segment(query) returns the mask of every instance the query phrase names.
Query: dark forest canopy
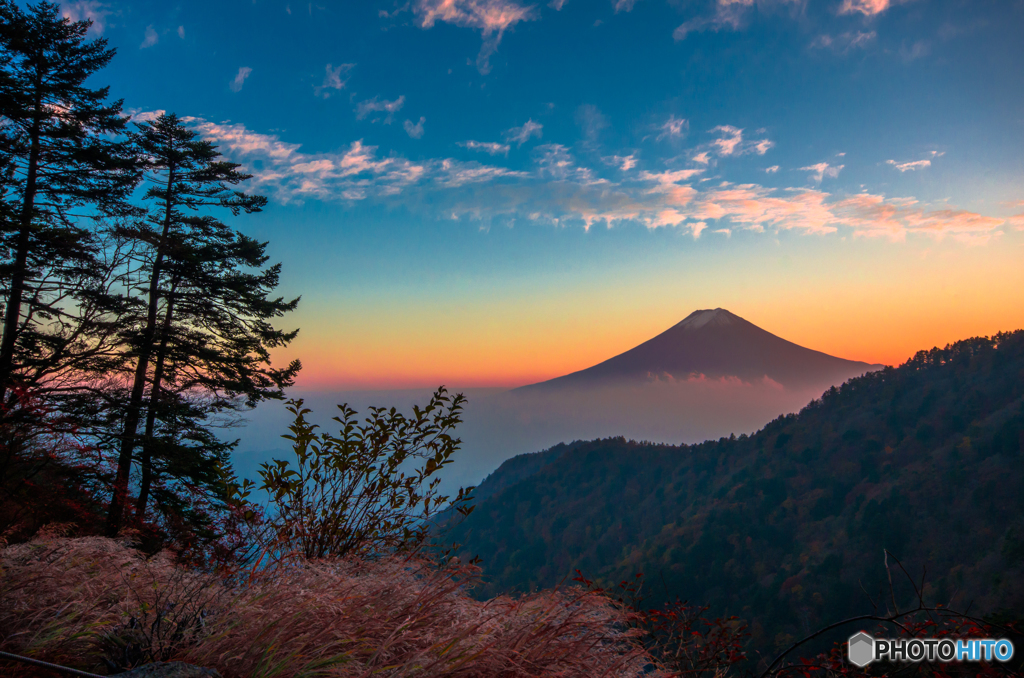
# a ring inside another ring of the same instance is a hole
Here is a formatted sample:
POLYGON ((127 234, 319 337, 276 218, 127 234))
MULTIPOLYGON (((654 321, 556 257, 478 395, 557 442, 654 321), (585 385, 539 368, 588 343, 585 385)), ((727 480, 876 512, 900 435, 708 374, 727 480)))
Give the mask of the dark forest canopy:
POLYGON ((768 649, 849 614, 869 612, 885 581, 884 548, 903 560, 917 577, 927 565, 926 591, 932 603, 953 603, 986 613, 1019 607, 1024 600, 1024 469, 1024 330, 922 351, 902 366, 868 374, 826 392, 796 415, 780 416, 755 434, 684 446, 658 445, 615 438, 561 445, 544 452, 512 458, 480 485, 478 509, 453 533, 465 556, 482 556, 486 582, 479 595, 552 586, 571 577, 575 568, 608 584, 645 573, 648 605, 678 596, 751 621, 754 646, 768 649))

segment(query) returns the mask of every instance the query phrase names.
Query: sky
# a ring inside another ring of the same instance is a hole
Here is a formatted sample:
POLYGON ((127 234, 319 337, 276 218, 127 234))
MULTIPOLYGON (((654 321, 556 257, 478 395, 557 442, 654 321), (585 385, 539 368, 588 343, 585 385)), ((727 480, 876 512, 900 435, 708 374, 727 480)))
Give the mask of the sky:
POLYGON ((283 264, 281 294, 302 297, 300 308, 279 324, 301 334, 275 361, 300 358, 305 366, 296 386, 308 390, 518 386, 582 369, 637 345, 700 309, 723 307, 792 342, 850 359, 898 365, 917 350, 1024 325, 1024 0, 563 0, 414 0, 410 2, 129 2, 84 0, 61 5, 66 17, 93 19, 92 35, 107 39, 118 55, 98 77, 139 121, 172 111, 254 176, 247 189, 269 197, 267 210, 232 221, 239 230, 269 242, 269 255, 283 264))

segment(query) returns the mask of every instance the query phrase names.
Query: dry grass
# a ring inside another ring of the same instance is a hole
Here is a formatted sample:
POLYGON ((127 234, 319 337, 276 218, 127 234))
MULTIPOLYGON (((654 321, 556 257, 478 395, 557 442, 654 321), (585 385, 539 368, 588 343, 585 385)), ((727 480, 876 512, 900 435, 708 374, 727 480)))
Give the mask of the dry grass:
MULTIPOLYGON (((229 588, 217 580, 177 568, 166 553, 147 560, 126 545, 102 538, 69 539, 46 536, 31 543, 3 548, 0 558, 0 649, 104 673, 103 654, 125 661, 140 658, 185 661, 217 669, 226 678, 324 676, 522 677, 529 676, 638 676, 651 661, 626 626, 626 613, 604 596, 573 589, 479 602, 464 593, 477 571, 467 566, 438 569, 422 562, 395 559, 373 562, 349 560, 292 563, 261 574, 245 586, 229 588)), ((13 675, 11 668, 0 668, 0 675, 13 675)))

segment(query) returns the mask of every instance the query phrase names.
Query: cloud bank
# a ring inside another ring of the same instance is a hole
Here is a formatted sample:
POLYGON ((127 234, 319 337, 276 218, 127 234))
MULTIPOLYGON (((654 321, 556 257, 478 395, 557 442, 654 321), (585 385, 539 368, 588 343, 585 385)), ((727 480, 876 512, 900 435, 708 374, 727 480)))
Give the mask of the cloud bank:
MULTIPOLYGON (((308 153, 274 135, 256 133, 237 123, 216 123, 199 118, 186 118, 188 123, 255 175, 253 190, 270 193, 281 202, 299 202, 309 199, 352 202, 387 198, 390 204, 400 200, 425 215, 441 218, 512 221, 520 219, 565 226, 637 224, 649 228, 677 227, 699 238, 706 229, 717 237, 743 231, 824 235, 842 231, 857 237, 882 237, 898 241, 910 236, 947 237, 982 244, 998 234, 999 229, 1018 222, 949 207, 932 208, 909 198, 889 198, 868 191, 851 195, 821 190, 823 179, 837 177, 844 166, 824 162, 800 168, 816 187, 766 187, 759 184, 707 180, 705 166, 654 171, 641 168, 635 155, 603 157, 598 167, 584 165, 562 144, 536 146, 526 170, 437 157, 415 162, 399 156, 380 154, 377 147, 355 140, 346 148, 331 153, 308 153)), ((740 128, 719 126, 707 152, 723 158, 743 154, 761 154, 771 146, 768 140, 745 140, 740 128)), ((496 157, 507 155, 510 145, 465 140, 458 145, 496 157)), ((509 141, 521 143, 540 134, 540 124, 529 122, 506 133, 509 141)), ((408 133, 415 135, 422 122, 407 122, 408 133)), ((777 173, 777 165, 764 171, 777 173)))

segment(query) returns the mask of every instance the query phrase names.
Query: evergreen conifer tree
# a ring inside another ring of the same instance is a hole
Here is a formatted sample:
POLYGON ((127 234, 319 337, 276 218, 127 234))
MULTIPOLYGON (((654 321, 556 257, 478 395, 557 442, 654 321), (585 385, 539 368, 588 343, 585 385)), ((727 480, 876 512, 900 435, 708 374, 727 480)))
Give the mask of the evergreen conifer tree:
POLYGON ((267 267, 266 245, 231 229, 212 214, 218 208, 234 214, 260 212, 267 200, 231 188, 252 177, 238 171, 239 165, 221 160, 216 148, 185 127, 179 118, 170 114, 140 125, 134 137, 140 157, 148 158, 146 200, 153 203, 145 219, 119 228, 118 236, 139 242, 140 264, 132 268, 135 289, 144 298, 146 310, 137 326, 126 329, 126 338, 135 367, 121 431, 117 475, 106 531, 114 535, 124 523, 129 478, 137 447, 141 445, 141 479, 135 514, 140 522, 153 495, 162 509, 188 509, 185 503, 171 501, 177 492, 216 492, 220 478, 216 472, 231 446, 221 443, 210 431, 213 417, 272 398, 280 398, 301 367, 297 360, 281 370, 270 366, 269 350, 289 343, 297 333, 275 330, 271 321, 296 307, 298 301, 269 297, 279 281, 280 264, 267 267))
POLYGON ((98 218, 131 213, 126 201, 139 180, 135 158, 122 136, 126 123, 119 101, 107 102, 108 88, 88 88, 86 80, 109 62, 114 53, 103 39, 87 40, 89 21, 73 22, 62 17, 58 5, 42 2, 23 10, 9 0, 0 0, 0 178, 0 233, 2 253, 0 276, 4 300, 2 337, 0 341, 0 403, 4 403, 14 384, 33 386, 71 364, 76 369, 98 369, 87 364, 94 357, 110 358, 115 327, 109 319, 120 311, 118 295, 108 294, 113 261, 102 257, 103 246, 96 238, 98 218))

